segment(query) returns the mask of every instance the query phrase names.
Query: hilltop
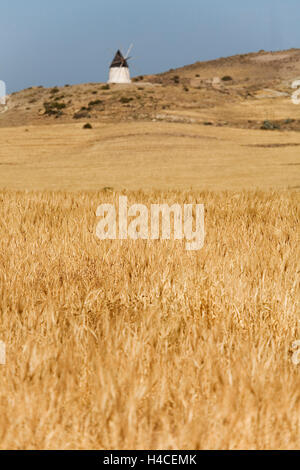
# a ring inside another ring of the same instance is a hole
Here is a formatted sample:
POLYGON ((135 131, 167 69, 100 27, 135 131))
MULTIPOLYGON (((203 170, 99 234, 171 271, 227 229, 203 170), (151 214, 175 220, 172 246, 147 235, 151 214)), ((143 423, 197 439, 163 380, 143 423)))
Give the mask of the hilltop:
POLYGON ((291 105, 291 83, 300 76, 300 49, 292 49, 287 51, 273 52, 264 51, 203 62, 199 62, 159 74, 135 77, 131 85, 107 85, 103 83, 92 83, 52 88, 34 87, 12 94, 8 101, 8 111, 0 115, 0 127, 30 125, 37 125, 78 122, 102 122, 159 120, 243 128, 261 128, 266 120, 283 129, 292 130, 300 130, 300 108, 291 105))

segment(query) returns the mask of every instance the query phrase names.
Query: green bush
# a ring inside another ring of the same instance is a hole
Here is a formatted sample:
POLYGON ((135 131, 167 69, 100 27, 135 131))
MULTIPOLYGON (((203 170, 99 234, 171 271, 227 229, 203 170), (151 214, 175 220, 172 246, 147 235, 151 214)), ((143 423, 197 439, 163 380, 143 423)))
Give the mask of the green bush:
POLYGON ((65 108, 66 108, 66 104, 62 102, 59 102, 55 101, 53 102, 46 102, 42 105, 44 106, 45 112, 44 114, 49 115, 57 115, 59 111, 60 111, 65 108))
POLYGON ((86 123, 83 127, 83 129, 92 129, 92 125, 90 123, 86 123))
POLYGON ((135 77, 131 80, 133 80, 133 82, 137 82, 142 81, 144 80, 144 76, 142 74, 141 76, 135 77))
POLYGON ((59 89, 56 87, 55 87, 50 90, 50 94, 55 94, 59 92, 59 89))
POLYGON ((120 100, 121 103, 124 104, 131 103, 129 102, 133 101, 133 98, 131 97, 121 97, 120 100))
POLYGON ((58 95, 60 96, 56 96, 54 99, 54 101, 59 101, 65 98, 65 95, 58 95))
POLYGON ((233 79, 231 76, 227 75, 222 77, 222 81, 232 81, 233 79))
POLYGON ((88 105, 89 107, 98 105, 102 105, 103 103, 103 101, 98 99, 99 100, 90 101, 88 105))

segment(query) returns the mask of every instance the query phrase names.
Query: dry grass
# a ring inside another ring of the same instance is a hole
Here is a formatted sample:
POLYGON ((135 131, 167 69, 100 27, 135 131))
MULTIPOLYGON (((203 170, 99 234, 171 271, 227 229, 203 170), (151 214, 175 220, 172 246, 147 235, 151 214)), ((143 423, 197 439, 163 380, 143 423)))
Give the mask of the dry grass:
MULTIPOLYGON (((82 124, 74 124, 9 128, 0 129, 0 188, 12 189, 53 190, 97 190, 109 186, 119 190, 160 189, 206 189, 213 190, 270 189, 283 189, 300 187, 299 156, 300 133, 291 131, 287 132, 226 128, 163 122, 136 122, 132 123, 93 124, 92 130, 82 130, 82 124)), ((291 104, 292 108, 300 111, 299 107, 291 104)))
POLYGON ((298 448, 300 427, 300 370, 291 363, 290 348, 292 341, 300 338, 298 317, 299 299, 299 192, 190 193, 183 191, 172 192, 128 193, 130 201, 146 203, 161 201, 206 203, 206 235, 205 247, 200 252, 188 253, 180 242, 136 242, 100 241, 95 238, 96 208, 101 202, 116 200, 117 194, 89 192, 68 193, 58 192, 31 193, 3 191, 0 195, 0 335, 7 345, 7 365, 0 367, 1 379, 0 398, 1 448, 26 449, 81 448, 116 449, 160 448, 177 449, 298 448))

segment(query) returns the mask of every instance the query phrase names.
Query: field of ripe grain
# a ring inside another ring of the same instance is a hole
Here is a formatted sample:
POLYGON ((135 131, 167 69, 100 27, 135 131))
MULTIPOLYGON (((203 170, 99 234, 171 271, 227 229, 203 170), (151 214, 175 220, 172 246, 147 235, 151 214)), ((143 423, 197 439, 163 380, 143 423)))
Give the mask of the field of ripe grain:
POLYGON ((283 189, 300 187, 299 157, 300 133, 293 131, 268 131, 230 128, 178 123, 158 122, 125 122, 108 124, 98 123, 93 124, 93 129, 87 130, 82 129, 82 124, 62 124, 22 127, 0 128, 0 188, 19 190, 98 190, 109 186, 117 190, 187 189, 202 190, 283 189))
POLYGON ((0 339, 6 343, 7 351, 6 365, 0 366, 0 449, 274 449, 299 449, 300 417, 300 366, 293 365, 291 343, 300 338, 299 317, 299 191, 241 192, 127 192, 129 202, 149 204, 157 202, 204 203, 206 234, 204 248, 197 252, 186 252, 182 241, 100 241, 95 237, 97 207, 101 202, 117 202, 119 194, 106 192, 27 192, 1 191, 0 199, 0 339))

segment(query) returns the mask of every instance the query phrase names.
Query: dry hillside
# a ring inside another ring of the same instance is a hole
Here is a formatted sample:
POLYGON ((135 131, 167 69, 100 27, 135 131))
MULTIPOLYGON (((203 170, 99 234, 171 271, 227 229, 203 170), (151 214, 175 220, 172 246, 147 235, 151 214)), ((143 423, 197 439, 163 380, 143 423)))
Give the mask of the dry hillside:
POLYGON ((47 124, 55 122, 68 123, 78 120, 95 122, 155 120, 165 120, 225 126, 252 128, 260 128, 265 120, 269 120, 284 130, 300 130, 300 109, 291 105, 290 96, 292 92, 291 83, 300 76, 300 49, 293 49, 288 51, 255 53, 230 57, 207 62, 201 62, 157 75, 134 78, 132 85, 113 85, 109 87, 102 83, 95 83, 51 88, 35 87, 10 95, 8 111, 0 116, 0 127, 7 126, 37 124, 47 124))

